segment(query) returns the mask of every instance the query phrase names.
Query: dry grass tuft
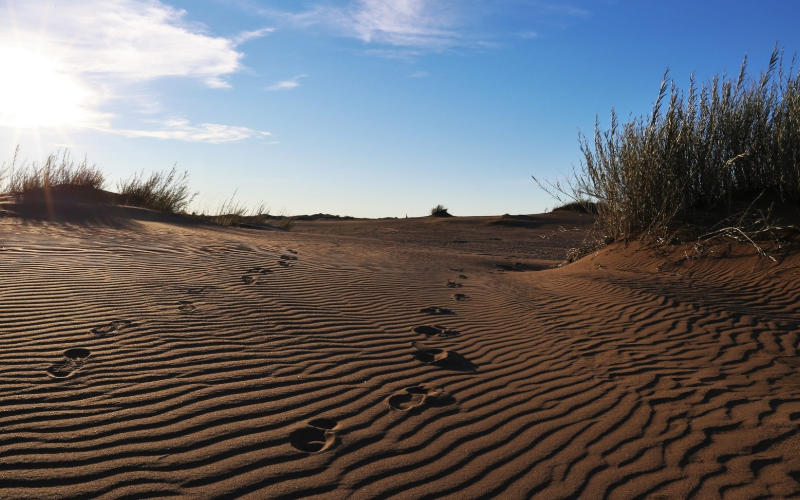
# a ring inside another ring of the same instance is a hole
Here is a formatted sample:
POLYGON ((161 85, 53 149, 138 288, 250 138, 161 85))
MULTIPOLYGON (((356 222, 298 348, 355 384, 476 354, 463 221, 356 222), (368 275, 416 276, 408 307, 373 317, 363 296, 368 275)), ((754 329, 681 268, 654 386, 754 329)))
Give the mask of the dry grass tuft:
POLYGON ((68 152, 50 154, 42 164, 35 162, 17 167, 19 148, 17 147, 10 163, 4 163, 0 168, 0 192, 21 195, 48 192, 54 188, 69 188, 77 190, 101 190, 105 183, 104 174, 94 165, 89 165, 86 158, 79 162, 73 161, 68 152))
POLYGON ((718 75, 698 88, 692 76, 687 93, 679 90, 666 72, 651 114, 620 125, 612 109, 610 129, 602 131, 596 123, 593 140, 580 136, 580 146, 584 160, 569 185, 549 184, 541 187, 574 200, 588 198, 597 202, 598 220, 604 237, 611 240, 646 235, 661 239, 676 228, 696 220, 698 214, 711 212, 734 213, 734 207, 762 195, 780 202, 800 202, 800 71, 796 71, 794 58, 785 73, 782 52, 776 47, 772 53, 768 68, 755 80, 748 79, 746 57, 736 79, 718 75))
POLYGON ((188 172, 179 173, 174 165, 169 171, 153 172, 146 178, 143 173, 136 174, 128 179, 117 183, 117 187, 122 203, 148 208, 159 211, 171 213, 179 213, 184 211, 198 193, 191 193, 188 183, 188 172))
MULTIPOLYGON (((142 172, 117 183, 118 195, 102 191, 105 181, 104 175, 96 166, 88 164, 86 159, 80 162, 72 161, 67 151, 49 155, 43 164, 34 163, 18 166, 19 147, 17 147, 11 161, 0 164, 0 194, 26 195, 34 194, 34 202, 40 193, 49 198, 52 188, 84 195, 91 191, 93 201, 111 202, 142 207, 168 213, 186 214, 186 209, 198 194, 190 191, 188 171, 180 172, 174 167, 166 171, 156 172, 146 175, 142 172)), ((274 218, 279 222, 273 223, 263 202, 253 210, 238 201, 235 192, 230 199, 225 200, 213 214, 191 214, 201 221, 227 226, 260 227, 268 226, 288 230, 292 224, 292 218, 282 217, 274 218)))
POLYGON ((269 211, 262 202, 256 209, 250 209, 236 199, 236 191, 230 198, 224 201, 214 215, 206 216, 211 222, 225 226, 250 225, 263 225, 269 216, 269 211))

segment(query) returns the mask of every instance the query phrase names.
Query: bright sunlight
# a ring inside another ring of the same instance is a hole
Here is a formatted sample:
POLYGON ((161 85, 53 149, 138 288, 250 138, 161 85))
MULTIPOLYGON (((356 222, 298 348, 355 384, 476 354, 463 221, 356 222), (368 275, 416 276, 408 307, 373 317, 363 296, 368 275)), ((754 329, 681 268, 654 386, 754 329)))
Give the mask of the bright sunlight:
POLYGON ((56 61, 41 54, 27 49, 0 47, 0 67, 5 68, 4 75, 0 80, 0 125, 18 128, 37 128, 41 127, 58 128, 86 124, 90 117, 87 106, 91 93, 80 82, 61 71, 56 61))

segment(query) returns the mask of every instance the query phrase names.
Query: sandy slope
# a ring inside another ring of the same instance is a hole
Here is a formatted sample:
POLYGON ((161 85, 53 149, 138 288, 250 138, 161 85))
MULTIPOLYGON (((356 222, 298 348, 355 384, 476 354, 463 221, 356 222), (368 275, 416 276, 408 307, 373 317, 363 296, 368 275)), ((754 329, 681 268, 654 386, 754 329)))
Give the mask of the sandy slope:
POLYGON ((616 247, 561 269, 509 273, 512 268, 544 269, 580 238, 585 219, 566 214, 497 223, 497 218, 319 222, 297 223, 291 232, 227 229, 131 219, 124 224, 49 224, 10 218, 0 220, 0 498, 187 496, 191 497, 466 498, 493 496, 504 498, 780 498, 800 494, 799 258, 771 265, 748 256, 680 262, 679 257, 616 247))

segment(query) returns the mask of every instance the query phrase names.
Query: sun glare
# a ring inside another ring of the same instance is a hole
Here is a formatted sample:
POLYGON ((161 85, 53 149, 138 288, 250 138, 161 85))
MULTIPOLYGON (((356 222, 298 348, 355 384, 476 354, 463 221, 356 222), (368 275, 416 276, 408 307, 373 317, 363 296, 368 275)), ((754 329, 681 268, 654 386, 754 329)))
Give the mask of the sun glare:
POLYGON ((41 127, 60 128, 76 125, 83 125, 89 119, 86 109, 90 95, 89 91, 76 80, 61 70, 55 60, 36 52, 24 49, 0 47, 0 64, 4 74, 0 81, 0 125, 21 128, 37 128, 41 127))

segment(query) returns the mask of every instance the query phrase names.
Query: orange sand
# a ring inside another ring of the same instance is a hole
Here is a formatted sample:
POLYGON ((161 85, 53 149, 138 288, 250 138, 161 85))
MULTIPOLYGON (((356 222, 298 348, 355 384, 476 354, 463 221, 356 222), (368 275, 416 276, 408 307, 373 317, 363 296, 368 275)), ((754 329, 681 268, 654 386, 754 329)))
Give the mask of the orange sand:
POLYGON ((680 256, 617 245, 561 269, 548 269, 582 238, 588 217, 565 213, 522 218, 475 218, 297 222, 289 232, 226 228, 161 221, 151 215, 116 222, 44 223, 32 219, 0 218, 0 498, 124 497, 377 498, 785 498, 800 495, 800 302, 800 258, 789 258, 775 265, 747 254, 680 262, 680 256))

